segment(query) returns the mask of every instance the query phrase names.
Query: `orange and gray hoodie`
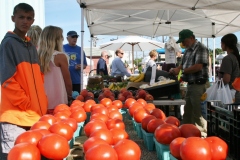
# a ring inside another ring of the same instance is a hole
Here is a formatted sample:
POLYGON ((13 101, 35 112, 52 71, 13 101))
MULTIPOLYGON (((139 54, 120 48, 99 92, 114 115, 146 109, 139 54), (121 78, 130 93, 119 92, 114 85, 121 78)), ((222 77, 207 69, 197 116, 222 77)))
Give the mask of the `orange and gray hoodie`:
POLYGON ((40 68, 36 47, 29 42, 25 42, 18 36, 12 32, 8 32, 5 36, 1 43, 0 48, 0 76, 1 88, 0 111, 0 122, 6 122, 14 124, 21 126, 32 126, 36 122, 37 122, 42 115, 46 114, 48 104, 46 95, 44 89, 43 75, 40 68))

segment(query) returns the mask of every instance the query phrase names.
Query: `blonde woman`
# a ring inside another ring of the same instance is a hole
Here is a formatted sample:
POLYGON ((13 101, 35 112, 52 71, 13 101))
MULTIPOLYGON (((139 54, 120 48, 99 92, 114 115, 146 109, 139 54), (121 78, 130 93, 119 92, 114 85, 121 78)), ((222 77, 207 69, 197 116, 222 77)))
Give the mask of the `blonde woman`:
POLYGON ((38 42, 40 35, 42 31, 42 28, 40 26, 36 25, 32 25, 28 31, 27 30, 27 35, 30 39, 32 44, 37 47, 38 46, 38 42))
POLYGON ((144 80, 146 82, 150 82, 150 86, 151 85, 156 82, 160 80, 157 79, 161 76, 168 78, 174 79, 176 78, 175 76, 171 77, 168 72, 162 70, 158 70, 157 67, 156 63, 155 62, 158 56, 158 52, 155 50, 153 50, 149 53, 150 59, 147 63, 145 68, 143 72, 145 73, 144 80))
POLYGON ((44 85, 48 100, 48 113, 51 113, 58 104, 68 104, 68 101, 71 100, 72 90, 72 85, 70 75, 68 68, 68 58, 66 54, 62 51, 63 36, 62 35, 63 31, 61 28, 54 26, 48 26, 43 29, 43 30, 40 36, 38 49, 38 53, 41 67, 44 74, 44 85))

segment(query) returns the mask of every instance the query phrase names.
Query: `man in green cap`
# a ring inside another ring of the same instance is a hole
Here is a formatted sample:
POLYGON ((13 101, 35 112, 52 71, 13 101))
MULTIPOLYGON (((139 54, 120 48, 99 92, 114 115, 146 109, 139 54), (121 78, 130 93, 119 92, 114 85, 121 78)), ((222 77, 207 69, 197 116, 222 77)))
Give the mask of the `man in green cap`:
POLYGON ((205 85, 208 81, 208 72, 209 58, 208 49, 201 43, 196 40, 194 35, 192 31, 188 29, 183 29, 179 34, 179 39, 176 43, 181 43, 186 49, 183 56, 182 61, 178 67, 170 69, 170 74, 178 75, 179 71, 182 70, 182 77, 185 82, 188 82, 186 96, 185 95, 186 104, 184 107, 183 124, 194 124, 199 128, 204 138, 206 136, 207 128, 206 126, 207 124, 206 120, 203 118, 201 110, 201 101, 200 99, 202 95, 206 90, 206 85, 205 85))

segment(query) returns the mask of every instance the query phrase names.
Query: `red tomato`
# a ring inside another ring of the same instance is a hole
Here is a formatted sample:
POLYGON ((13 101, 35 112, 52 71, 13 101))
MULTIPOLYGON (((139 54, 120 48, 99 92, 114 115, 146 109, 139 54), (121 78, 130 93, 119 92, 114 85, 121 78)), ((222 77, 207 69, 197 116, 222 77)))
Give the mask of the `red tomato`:
POLYGON ((70 110, 69 106, 65 104, 61 104, 57 105, 54 109, 54 110, 53 114, 57 114, 55 113, 65 110, 70 110))
POLYGON ((150 112, 154 109, 156 108, 154 104, 152 103, 148 103, 143 107, 146 109, 150 112))
POLYGON ((95 104, 90 103, 86 103, 86 101, 83 107, 83 108, 85 111, 86 112, 91 112, 91 107, 95 104))
POLYGON ((63 122, 66 124, 67 124, 72 128, 74 132, 77 130, 78 125, 77 121, 73 118, 70 118, 61 120, 63 122))
POLYGON ((49 130, 45 129, 34 129, 34 131, 36 131, 40 133, 44 136, 51 133, 49 130))
POLYGON ((70 150, 68 142, 65 138, 57 134, 53 133, 52 133, 43 137, 38 143, 38 149, 39 149, 41 154, 45 157, 49 159, 62 159, 68 156, 70 150))
POLYGON ((100 144, 96 145, 88 150, 85 154, 85 160, 96 160, 96 156, 97 158, 97 160, 118 160, 118 157, 116 152, 110 145, 106 144, 100 144))
POLYGON ((147 115, 146 117, 142 119, 141 125, 144 130, 147 131, 147 126, 150 120, 155 119, 156 119, 156 117, 151 115, 147 115))
POLYGON ((65 119, 69 118, 70 114, 69 116, 69 113, 65 112, 56 112, 58 113, 54 114, 54 118, 55 117, 58 119, 65 119))
POLYGON ((133 141, 128 139, 122 139, 124 140, 120 140, 117 144, 114 145, 114 149, 115 149, 118 155, 118 160, 140 160, 141 154, 141 150, 139 146, 133 141))
POLYGON ((108 144, 106 141, 98 137, 92 137, 90 138, 89 138, 84 142, 83 147, 84 152, 85 154, 88 150, 96 145, 101 144, 108 144))
POLYGON ((56 122, 57 122, 56 116, 55 118, 53 115, 47 114, 45 115, 44 115, 38 120, 41 121, 45 121, 49 123, 51 125, 55 123, 56 122))
POLYGON ((88 100, 84 103, 89 103, 93 105, 97 103, 93 100, 91 99, 88 100))
POLYGON ((91 112, 91 116, 92 115, 96 113, 99 113, 104 114, 108 116, 109 112, 108 114, 108 109, 105 107, 99 107, 101 108, 96 108, 91 112))
POLYGON ((107 129, 107 127, 105 123, 101 120, 92 120, 86 124, 84 128, 85 135, 88 137, 89 137, 91 133, 99 129, 107 129))
POLYGON ((177 159, 181 159, 180 152, 180 147, 182 143, 186 138, 181 137, 177 137, 179 138, 176 138, 171 142, 169 146, 170 148, 170 153, 177 159))
POLYGON ((103 98, 100 102, 100 104, 102 104, 106 107, 112 104, 112 100, 108 98, 103 98))
POLYGON ((35 123, 31 128, 31 130, 36 129, 47 129, 48 130, 51 125, 47 122, 45 121, 39 121, 35 123))
POLYGON ((119 110, 117 106, 113 105, 109 105, 107 108, 109 112, 116 110, 118 111, 119 110))
POLYGON ((106 121, 110 118, 106 115, 101 113, 96 113, 91 116, 90 120, 99 119, 106 123, 106 121))
POLYGON ((160 109, 159 108, 155 108, 155 110, 154 108, 150 114, 154 116, 159 119, 165 120, 166 117, 164 112, 160 109))
POLYGON ((58 134, 67 139, 68 141, 72 139, 74 133, 72 127, 67 124, 64 124, 66 123, 59 121, 61 122, 58 122, 52 125, 49 129, 50 132, 58 134))
POLYGON ((137 102, 136 102, 130 106, 129 109, 129 113, 133 118, 133 114, 135 110, 139 108, 143 108, 143 105, 141 103, 137 102))
POLYGON ((118 142, 123 139, 128 139, 129 137, 128 133, 123 129, 114 128, 110 130, 112 134, 113 138, 113 143, 114 145, 118 142))
POLYGON ((72 103, 70 107, 70 111, 73 112, 75 110, 81 109, 85 110, 83 108, 84 102, 80 102, 83 104, 76 103, 72 103))
POLYGON ((185 138, 192 137, 201 137, 201 133, 200 131, 195 125, 191 124, 184 124, 180 126, 179 125, 179 129, 181 133, 181 136, 185 138))
POLYGON ((111 145, 112 143, 113 145, 113 137, 111 132, 109 131, 111 130, 105 129, 100 129, 98 130, 97 130, 92 133, 91 133, 90 137, 97 137, 102 139, 106 141, 107 143, 111 145))
POLYGON ((147 117, 146 116, 150 115, 150 112, 148 111, 144 108, 139 108, 135 110, 133 114, 134 119, 137 123, 141 123, 143 118, 147 117))
POLYGON ((163 124, 165 124, 165 122, 161 119, 153 119, 149 121, 147 125, 147 132, 152 133, 154 133, 157 127, 163 124))
POLYGON ((112 103, 112 105, 116 106, 117 107, 119 108, 117 109, 121 109, 123 105, 122 101, 118 100, 114 100, 112 103))
POLYGON ((79 105, 79 107, 83 107, 84 103, 85 102, 81 102, 80 100, 74 99, 76 100, 73 100, 71 105, 70 106, 71 109, 72 105, 79 105))
POLYGON ((166 124, 168 123, 164 124, 163 124, 156 128, 155 133, 154 131, 154 135, 157 141, 162 144, 166 144, 166 145, 171 143, 172 141, 173 140, 178 137, 181 137, 181 133, 177 126, 170 124, 166 124))
POLYGON ((125 102, 125 106, 124 104, 125 108, 129 108, 132 104, 136 102, 136 100, 132 98, 128 98, 125 102))
POLYGON ((41 158, 41 156, 39 150, 36 145, 27 143, 21 143, 16 145, 10 150, 10 152, 8 154, 8 160, 40 160, 41 158))
POLYGON ((109 118, 114 119, 118 119, 123 120, 123 117, 121 113, 117 110, 113 111, 112 110, 109 114, 109 118))
POLYGON ((92 113, 94 109, 99 108, 105 108, 105 106, 101 104, 94 104, 93 106, 92 104, 91 111, 92 113))
POLYGON ((203 139, 199 137, 190 137, 183 141, 183 142, 180 147, 180 153, 182 160, 211 160, 211 149, 208 143, 208 142, 203 139))
POLYGON ((70 114, 70 118, 72 118, 76 120, 77 122, 77 123, 85 121, 87 119, 87 115, 85 111, 80 109, 78 110, 73 111, 71 115, 70 114))
POLYGON ((106 123, 107 128, 110 130, 114 128, 121 129, 125 130, 123 129, 125 129, 125 125, 123 121, 119 119, 108 119, 108 121, 106 123))
POLYGON ((224 141, 218 137, 212 136, 213 137, 208 137, 204 139, 208 142, 208 143, 210 147, 212 155, 212 159, 210 160, 225 160, 227 158, 228 152, 228 146, 225 141, 224 141))
POLYGON ((178 127, 180 125, 180 121, 178 120, 179 119, 173 116, 170 116, 166 118, 165 121, 166 123, 176 125, 178 127))
POLYGON ((38 141, 42 138, 43 135, 39 132, 35 130, 31 130, 24 132, 17 137, 14 144, 15 144, 15 145, 20 143, 24 143, 24 142, 32 144, 37 145, 38 141))
POLYGON ((142 104, 143 106, 147 105, 147 103, 144 99, 140 98, 136 101, 142 104))

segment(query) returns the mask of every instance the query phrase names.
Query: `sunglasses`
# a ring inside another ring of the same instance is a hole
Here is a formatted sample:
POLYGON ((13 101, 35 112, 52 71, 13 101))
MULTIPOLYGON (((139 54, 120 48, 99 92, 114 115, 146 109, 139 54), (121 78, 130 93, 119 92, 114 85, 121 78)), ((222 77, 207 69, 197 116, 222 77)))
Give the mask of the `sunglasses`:
POLYGON ((120 52, 119 53, 123 55, 125 53, 120 52))
POLYGON ((76 34, 75 36, 71 36, 71 38, 78 38, 78 36, 76 34))

